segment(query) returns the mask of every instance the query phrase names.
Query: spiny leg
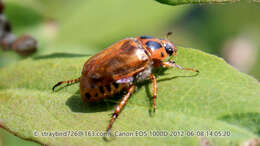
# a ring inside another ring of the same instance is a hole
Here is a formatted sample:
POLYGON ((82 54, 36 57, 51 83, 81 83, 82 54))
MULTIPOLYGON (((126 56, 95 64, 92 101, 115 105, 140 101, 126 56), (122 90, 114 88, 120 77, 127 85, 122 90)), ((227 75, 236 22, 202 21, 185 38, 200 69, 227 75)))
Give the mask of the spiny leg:
POLYGON ((107 133, 110 133, 110 131, 114 122, 125 105, 131 95, 134 91, 134 87, 135 89, 134 85, 132 85, 128 88, 127 93, 123 98, 120 103, 116 108, 116 109, 113 114, 107 129, 107 133))
POLYGON ((55 88, 61 85, 66 83, 67 84, 71 84, 76 83, 80 81, 80 76, 79 78, 67 81, 63 81, 59 82, 53 86, 52 90, 54 91, 55 88))
POLYGON ((157 97, 157 86, 156 79, 155 75, 151 74, 150 79, 152 80, 153 92, 153 112, 155 112, 156 108, 156 102, 155 101, 157 97))
POLYGON ((182 70, 188 70, 199 73, 199 70, 191 68, 184 68, 181 66, 176 64, 175 61, 170 61, 166 62, 162 62, 162 66, 165 67, 176 67, 182 70))

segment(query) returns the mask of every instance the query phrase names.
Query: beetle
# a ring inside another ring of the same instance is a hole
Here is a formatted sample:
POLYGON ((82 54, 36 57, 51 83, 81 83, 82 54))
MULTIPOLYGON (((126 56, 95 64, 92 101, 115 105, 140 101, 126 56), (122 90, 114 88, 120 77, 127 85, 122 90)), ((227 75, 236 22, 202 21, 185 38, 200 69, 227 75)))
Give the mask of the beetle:
POLYGON ((73 80, 58 82, 52 89, 54 90, 58 86, 62 84, 70 84, 80 82, 80 92, 82 100, 86 102, 96 102, 110 97, 119 92, 123 90, 127 91, 116 108, 112 116, 108 126, 106 130, 108 134, 111 129, 114 122, 123 108, 134 91, 136 83, 141 82, 145 80, 151 80, 153 89, 153 111, 155 112, 156 107, 157 87, 156 78, 152 71, 153 68, 167 67, 166 68, 176 67, 182 70, 189 70, 195 72, 199 72, 198 70, 190 68, 184 68, 174 62, 176 61, 169 60, 164 62, 163 60, 167 58, 176 55, 177 49, 175 45, 169 41, 168 37, 172 32, 168 32, 165 39, 159 39, 154 37, 148 36, 139 36, 135 38, 127 38, 120 41, 114 44, 87 60, 83 67, 81 77, 73 80))

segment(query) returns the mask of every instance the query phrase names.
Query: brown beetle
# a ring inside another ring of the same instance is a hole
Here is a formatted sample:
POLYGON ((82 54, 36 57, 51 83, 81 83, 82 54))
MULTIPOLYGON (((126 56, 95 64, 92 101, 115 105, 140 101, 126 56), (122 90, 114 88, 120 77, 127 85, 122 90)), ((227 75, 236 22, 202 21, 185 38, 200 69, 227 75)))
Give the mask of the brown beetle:
POLYGON ((168 40, 168 36, 172 33, 169 32, 166 36, 166 39, 160 39, 148 36, 142 36, 135 38, 127 38, 120 41, 116 43, 97 54, 93 56, 85 63, 83 68, 81 77, 77 79, 72 80, 68 81, 63 81, 56 84, 53 88, 53 90, 58 86, 65 83, 69 84, 73 83, 80 82, 80 90, 81 98, 86 102, 93 102, 102 100, 111 96, 123 90, 127 90, 127 93, 122 99, 120 103, 116 108, 113 114, 107 129, 109 133, 115 120, 131 95, 134 91, 135 83, 150 79, 152 80, 153 90, 153 112, 156 108, 155 100, 157 96, 157 87, 155 75, 151 72, 153 68, 166 67, 176 67, 183 70, 190 70, 195 72, 199 71, 191 68, 184 68, 176 64, 172 61, 163 62, 162 60, 169 56, 173 56, 177 53, 177 48, 168 40))

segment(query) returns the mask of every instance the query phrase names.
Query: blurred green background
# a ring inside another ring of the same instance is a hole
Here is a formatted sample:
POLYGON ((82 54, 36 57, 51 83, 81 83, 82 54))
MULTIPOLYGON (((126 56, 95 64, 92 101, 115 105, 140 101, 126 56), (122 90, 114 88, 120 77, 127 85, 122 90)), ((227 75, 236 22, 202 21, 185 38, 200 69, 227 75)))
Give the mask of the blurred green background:
MULTIPOLYGON (((5 0, 5 15, 11 23, 15 34, 20 35, 24 33, 32 35, 38 40, 39 46, 37 53, 33 54, 32 57, 48 55, 49 54, 62 52, 80 54, 94 54, 100 50, 119 40, 129 37, 134 37, 140 35, 150 35, 163 38, 168 31, 172 31, 173 35, 170 39, 178 46, 200 49, 206 52, 220 56, 239 70, 260 79, 260 50, 260 21, 259 17, 260 11, 260 5, 247 3, 208 5, 194 5, 170 6, 161 4, 153 0, 109 0, 111 1, 104 0, 100 1, 92 0, 43 0, 5 0)), ((22 140, 0 129, 0 146, 27 145, 38 145, 38 144, 22 140)), ((18 55, 14 52, 5 52, 0 49, 0 67, 4 67, 18 61, 26 58, 18 55)))

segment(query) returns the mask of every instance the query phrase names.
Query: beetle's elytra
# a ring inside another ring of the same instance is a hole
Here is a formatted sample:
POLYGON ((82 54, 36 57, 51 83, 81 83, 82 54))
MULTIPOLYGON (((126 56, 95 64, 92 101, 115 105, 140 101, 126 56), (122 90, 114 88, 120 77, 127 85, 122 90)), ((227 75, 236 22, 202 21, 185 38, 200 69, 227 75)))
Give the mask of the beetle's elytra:
POLYGON ((156 78, 152 71, 153 68, 168 67, 176 67, 183 70, 190 70, 195 72, 199 71, 191 68, 184 68, 178 65, 174 61, 168 60, 170 61, 163 62, 162 60, 169 56, 173 56, 177 53, 177 48, 168 40, 168 36, 172 33, 168 33, 165 39, 160 39, 148 36, 142 36, 134 38, 127 38, 120 41, 114 44, 97 54, 93 56, 85 63, 83 68, 81 77, 77 79, 72 80, 68 81, 63 81, 56 84, 53 88, 53 90, 58 86, 65 83, 69 84, 73 83, 80 82, 80 92, 82 100, 86 102, 93 102, 102 100, 102 99, 110 97, 115 94, 123 90, 127 90, 127 93, 122 99, 120 103, 116 108, 113 114, 107 129, 107 132, 109 132, 115 120, 131 95, 134 91, 135 83, 140 82, 144 80, 152 80, 153 90, 153 108, 155 112, 156 106, 155 100, 157 96, 157 89, 156 78))

